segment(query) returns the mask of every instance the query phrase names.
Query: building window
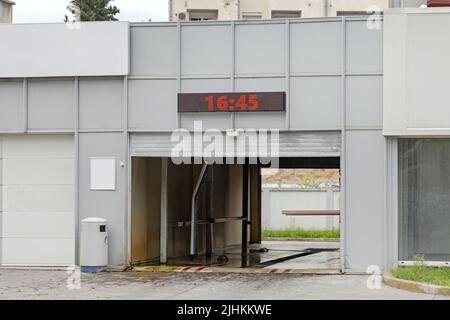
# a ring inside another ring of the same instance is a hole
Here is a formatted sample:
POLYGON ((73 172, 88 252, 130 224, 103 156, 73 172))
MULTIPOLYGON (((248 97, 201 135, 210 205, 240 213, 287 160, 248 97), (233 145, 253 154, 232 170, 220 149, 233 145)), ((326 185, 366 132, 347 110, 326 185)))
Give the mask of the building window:
POLYGON ((399 190, 399 261, 412 261, 416 255, 424 255, 427 261, 436 261, 445 262, 450 261, 450 175, 450 139, 399 139, 399 148, 398 152, 399 164, 398 186, 399 190))
POLYGON ((274 19, 279 19, 284 18, 282 19, 289 18, 300 18, 301 16, 301 11, 282 10, 272 10, 271 14, 271 18, 274 19))
POLYGON ((218 10, 189 10, 189 20, 192 21, 201 21, 218 20, 218 10))
POLYGON ((262 13, 260 12, 246 12, 242 13, 242 19, 245 20, 258 20, 262 19, 262 13))

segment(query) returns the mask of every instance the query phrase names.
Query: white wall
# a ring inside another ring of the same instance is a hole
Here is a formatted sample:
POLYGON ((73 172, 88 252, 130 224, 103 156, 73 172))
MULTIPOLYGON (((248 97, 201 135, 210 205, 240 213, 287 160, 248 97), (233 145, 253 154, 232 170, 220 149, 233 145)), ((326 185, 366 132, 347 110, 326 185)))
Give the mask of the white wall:
POLYGON ((1 264, 6 265, 56 266, 73 265, 75 248, 74 185, 75 173, 74 144, 72 135, 2 135, 0 141, 2 146, 1 175, 3 186, 1 190, 2 197, 0 214, 1 228, 1 264))
POLYGON ((322 210, 339 209, 339 192, 331 190, 292 190, 272 189, 264 188, 262 191, 262 228, 269 230, 294 230, 298 229, 307 230, 339 230, 339 216, 291 216, 283 215, 283 210, 322 210))
POLYGON ((129 71, 129 22, 85 22, 75 25, 62 23, 44 24, 0 24, 0 37, 2 45, 0 52, 0 78, 37 77, 89 76, 127 75, 129 71))
POLYGON ((425 9, 397 9, 386 12, 385 17, 384 40, 384 110, 383 131, 385 135, 410 136, 414 135, 431 136, 450 135, 450 121, 448 105, 450 104, 450 97, 448 86, 450 79, 450 38, 447 33, 450 28, 450 10, 446 8, 429 8, 425 9))

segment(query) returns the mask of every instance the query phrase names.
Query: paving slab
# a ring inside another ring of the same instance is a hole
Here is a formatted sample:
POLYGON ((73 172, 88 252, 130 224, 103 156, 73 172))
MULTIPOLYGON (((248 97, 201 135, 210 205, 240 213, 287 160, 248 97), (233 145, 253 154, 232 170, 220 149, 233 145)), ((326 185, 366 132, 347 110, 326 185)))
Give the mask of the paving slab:
POLYGON ((196 300, 212 299, 219 300, 249 299, 272 300, 286 300, 307 299, 311 300, 332 299, 374 299, 378 300, 387 299, 446 299, 450 297, 404 291, 381 284, 380 289, 368 289, 366 283, 368 276, 362 275, 311 275, 289 274, 227 274, 205 273, 149 272, 108 272, 96 274, 81 274, 81 288, 70 290, 67 285, 70 275, 64 271, 14 270, 0 269, 0 299, 140 299, 161 300, 165 299, 196 300))

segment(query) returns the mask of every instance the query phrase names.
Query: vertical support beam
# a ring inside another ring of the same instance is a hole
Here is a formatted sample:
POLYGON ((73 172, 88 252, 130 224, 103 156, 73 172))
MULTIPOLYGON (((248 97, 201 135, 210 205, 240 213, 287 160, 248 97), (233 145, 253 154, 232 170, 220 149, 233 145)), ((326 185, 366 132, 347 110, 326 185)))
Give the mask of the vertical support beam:
MULTIPOLYGON (((214 167, 212 164, 207 174, 206 181, 206 202, 207 200, 206 209, 206 220, 209 220, 212 216, 214 201, 213 197, 214 195, 213 191, 214 185, 213 173, 214 167)), ((206 244, 206 256, 211 258, 213 249, 213 224, 206 224, 206 238, 205 240, 206 244)))
POLYGON ((286 92, 286 113, 285 126, 286 130, 290 130, 290 75, 290 28, 290 20, 286 18, 286 39, 285 37, 286 44, 285 48, 286 52, 285 80, 286 92))
POLYGON ((340 234, 341 238, 340 255, 341 271, 345 273, 346 266, 345 262, 346 256, 346 105, 347 101, 346 94, 347 85, 346 87, 347 57, 347 38, 346 17, 342 17, 341 26, 342 39, 341 44, 342 63, 341 70, 341 145, 340 168, 340 189, 341 193, 340 224, 340 234))
MULTIPOLYGON (((182 86, 181 75, 182 69, 181 71, 182 65, 181 59, 182 53, 182 44, 181 35, 182 37, 181 23, 177 21, 177 77, 177 93, 181 93, 182 91, 182 86)), ((177 112, 177 116, 178 128, 181 128, 181 117, 180 113, 177 112)))
MULTIPOLYGON (((231 31, 231 63, 230 82, 230 86, 231 92, 235 92, 236 88, 235 79, 235 66, 236 52, 235 48, 236 44, 235 42, 236 34, 235 30, 236 30, 235 22, 231 20, 231 27, 230 25, 231 31)), ((231 112, 231 128, 234 129, 236 128, 235 121, 235 117, 236 117, 234 112, 231 112)))
POLYGON ((26 133, 27 133, 28 129, 28 80, 29 79, 25 78, 23 80, 23 92, 22 90, 23 98, 23 132, 26 133))
POLYGON ((243 169, 242 173, 243 177, 242 209, 242 218, 243 216, 242 225, 242 262, 241 267, 247 267, 248 246, 248 242, 249 210, 249 165, 246 158, 246 162, 243 165, 243 169))
POLYGON ((261 181, 260 166, 257 164, 250 166, 250 219, 251 223, 250 228, 250 243, 261 243, 262 228, 261 227, 262 214, 261 209, 261 181))
POLYGON ((79 77, 75 77, 74 82, 74 98, 75 96, 74 105, 75 118, 74 129, 74 137, 75 159, 75 265, 80 266, 80 255, 79 251, 80 235, 80 223, 79 200, 80 199, 79 192, 79 172, 80 174, 79 165, 80 159, 79 155, 80 151, 79 144, 79 89, 79 77))
POLYGON ((386 212, 385 227, 386 231, 385 238, 385 250, 386 254, 385 263, 385 270, 388 270, 397 267, 398 263, 399 240, 398 237, 398 161, 398 138, 386 138, 386 161, 385 184, 386 212))
POLYGON ((125 188, 123 196, 124 198, 124 206, 123 210, 124 214, 124 230, 123 245, 124 259, 123 264, 125 268, 131 264, 131 202, 128 200, 131 199, 131 161, 129 155, 129 147, 128 124, 128 76, 124 76, 123 83, 123 153, 123 162, 124 162, 122 167, 123 171, 125 188))
POLYGON ((167 264, 167 253, 168 231, 168 199, 167 195, 168 191, 168 158, 162 158, 161 161, 161 217, 160 240, 160 264, 167 264))
POLYGON ((204 163, 203 165, 195 186, 193 192, 191 200, 191 215, 190 250, 190 255, 193 256, 197 255, 198 250, 197 245, 197 222, 199 206, 198 201, 200 190, 204 183, 206 174, 208 173, 208 164, 204 163))

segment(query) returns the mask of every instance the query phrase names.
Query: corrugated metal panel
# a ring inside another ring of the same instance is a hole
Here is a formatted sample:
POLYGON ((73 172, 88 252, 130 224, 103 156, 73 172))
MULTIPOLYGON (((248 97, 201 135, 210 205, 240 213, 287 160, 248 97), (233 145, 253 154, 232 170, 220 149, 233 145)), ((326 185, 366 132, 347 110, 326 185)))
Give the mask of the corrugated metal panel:
POLYGON ((335 157, 340 156, 341 144, 341 133, 336 131, 337 132, 284 132, 280 133, 280 157, 335 157))
MULTIPOLYGON (((279 139, 274 138, 274 141, 279 141, 279 153, 280 157, 339 157, 341 146, 341 133, 337 131, 335 132, 279 132, 279 139)), ((171 140, 171 133, 136 133, 131 135, 131 156, 137 156, 160 157, 171 157, 171 152, 177 143, 171 140)), ((247 143, 246 148, 246 155, 249 152, 247 143)), ((268 141, 272 140, 269 136, 268 141)), ((204 142, 204 145, 209 144, 204 142)))

